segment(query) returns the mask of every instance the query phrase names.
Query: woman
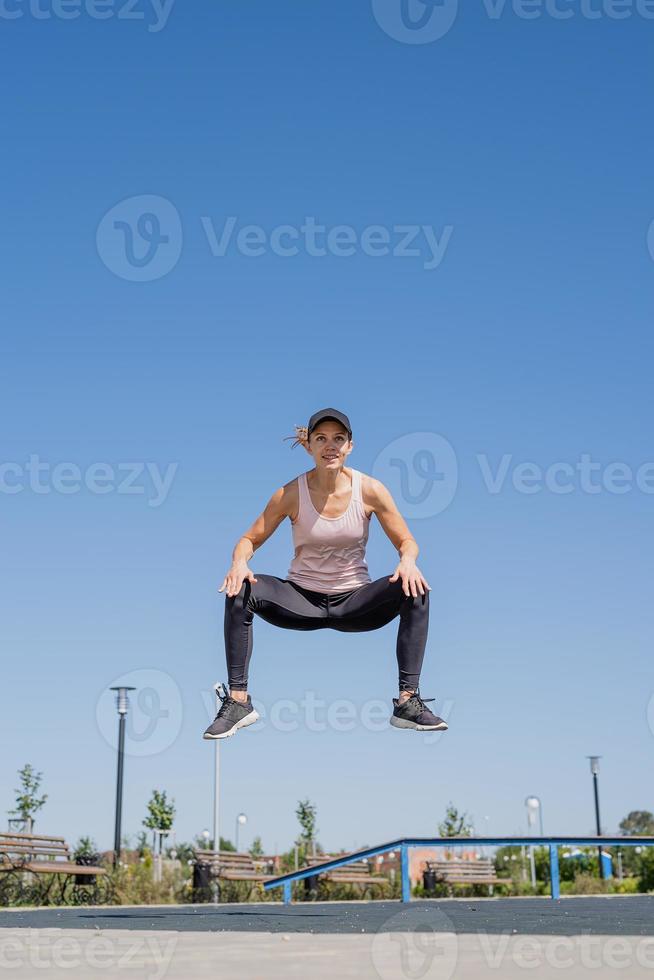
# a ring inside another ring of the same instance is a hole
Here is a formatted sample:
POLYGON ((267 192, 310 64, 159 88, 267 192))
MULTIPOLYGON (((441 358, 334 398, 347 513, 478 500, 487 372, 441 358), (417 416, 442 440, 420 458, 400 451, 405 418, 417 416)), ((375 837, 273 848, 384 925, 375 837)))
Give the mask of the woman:
POLYGON ((206 739, 226 738, 259 719, 247 691, 248 671, 253 645, 252 626, 255 613, 273 625, 296 630, 334 629, 345 633, 375 630, 400 616, 396 649, 399 672, 399 694, 389 723, 395 727, 421 731, 446 730, 447 724, 431 712, 419 694, 419 678, 427 639, 430 587, 415 564, 419 548, 384 484, 344 465, 353 448, 351 425, 347 416, 331 407, 314 413, 306 428, 296 426, 296 444, 303 444, 315 466, 276 491, 261 514, 235 546, 231 567, 218 592, 226 591, 224 630, 230 695, 218 695, 222 703, 214 721, 204 733, 206 739), (295 552, 286 579, 264 574, 254 575, 247 562, 287 516, 291 520, 295 552), (374 513, 401 557, 392 576, 370 581, 365 555, 369 524, 374 513))

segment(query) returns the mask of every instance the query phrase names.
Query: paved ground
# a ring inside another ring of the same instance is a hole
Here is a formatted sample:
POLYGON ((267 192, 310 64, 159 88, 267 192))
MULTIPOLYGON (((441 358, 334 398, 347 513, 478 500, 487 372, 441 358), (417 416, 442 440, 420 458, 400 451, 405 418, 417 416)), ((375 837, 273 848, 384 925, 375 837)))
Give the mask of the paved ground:
POLYGON ((654 896, 616 896, 606 897, 569 898, 554 902, 546 898, 412 901, 407 907, 398 902, 299 903, 286 906, 277 903, 140 907, 105 907, 0 911, 0 927, 30 927, 34 928, 167 930, 200 932, 209 931, 335 934, 377 933, 381 930, 399 932, 419 928, 461 934, 482 931, 492 934, 510 933, 572 936, 576 934, 654 936, 654 896))
POLYGON ((254 905, 94 908, 0 912, 0 976, 39 980, 46 974, 52 980, 230 980, 238 975, 239 980, 342 980, 523 980, 529 973, 541 980, 607 980, 622 977, 632 980, 654 980, 654 897, 569 898, 558 903, 533 899, 413 902, 409 907, 394 903, 327 903, 286 906, 267 904, 254 905))

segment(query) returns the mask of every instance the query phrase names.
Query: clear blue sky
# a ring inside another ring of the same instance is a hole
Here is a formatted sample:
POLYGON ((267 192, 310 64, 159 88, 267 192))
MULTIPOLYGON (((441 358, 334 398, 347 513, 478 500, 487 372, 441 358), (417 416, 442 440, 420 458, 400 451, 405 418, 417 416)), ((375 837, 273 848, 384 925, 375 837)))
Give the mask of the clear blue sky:
MULTIPOLYGON (((126 768, 124 830, 135 836, 153 787, 175 797, 180 840, 211 825, 213 747, 200 738, 210 716, 203 696, 224 673, 221 584, 235 542, 277 487, 308 467, 309 458, 281 439, 319 407, 333 404, 351 415, 356 445, 351 464, 370 474, 398 438, 407 467, 435 432, 451 445, 459 470, 449 507, 409 517, 410 499, 391 487, 420 546, 419 566, 432 586, 431 627, 421 692, 450 704, 450 731, 433 745, 409 732, 251 729, 223 746, 223 830, 230 837, 239 810, 249 815, 243 844, 259 833, 267 850, 291 846, 296 800, 308 796, 318 807, 320 840, 327 849, 433 833, 449 800, 474 815, 477 830, 508 834, 525 828, 524 797, 542 797, 546 832, 587 833, 594 828, 588 753, 602 754, 602 811, 607 831, 631 808, 654 808, 651 768, 652 493, 585 492, 577 475, 570 493, 521 493, 511 480, 514 465, 593 460, 600 480, 612 462, 636 469, 652 459, 651 318, 654 272, 646 237, 654 212, 651 182, 652 23, 641 16, 586 18, 574 4, 571 19, 490 17, 482 3, 462 5, 449 32, 432 43, 402 43, 381 28, 369 2, 176 3, 161 30, 149 30, 155 14, 141 1, 142 20, 36 17, 28 11, 3 23, 3 267, 5 324, 2 342, 3 490, 0 494, 3 690, 0 812, 12 807, 15 772, 27 760, 43 772, 48 799, 36 829, 72 838, 87 832, 108 848, 113 834, 115 751, 102 733, 116 726, 107 686, 132 670, 163 698, 152 736, 131 743, 126 768), (231 215, 237 229, 318 223, 355 229, 354 255, 249 254, 233 245, 213 255, 206 228, 220 232, 231 215), (366 255, 360 236, 380 224, 394 244, 397 225, 427 226, 446 247, 436 268, 424 269, 430 256, 366 255), (52 466, 68 462, 83 475, 102 462, 107 492, 57 492, 52 466), (125 243, 140 202, 102 220, 119 202, 146 195, 160 227, 145 223, 142 251, 128 263, 125 243), (144 475, 134 480, 144 493, 115 492, 130 463, 174 476, 163 502, 144 475), (508 455, 509 473, 499 493, 488 492, 481 455, 493 473, 508 455), (146 237, 166 234, 161 270, 145 262, 146 237), (51 467, 42 484, 29 486, 29 456, 51 467)), ((388 702, 395 691, 395 625, 362 635, 282 632, 257 620, 251 693, 270 707, 281 698, 388 702)), ((285 576, 292 551, 288 522, 253 558, 252 570, 285 576)), ((393 572, 397 554, 373 520, 368 555, 372 578, 393 572)))

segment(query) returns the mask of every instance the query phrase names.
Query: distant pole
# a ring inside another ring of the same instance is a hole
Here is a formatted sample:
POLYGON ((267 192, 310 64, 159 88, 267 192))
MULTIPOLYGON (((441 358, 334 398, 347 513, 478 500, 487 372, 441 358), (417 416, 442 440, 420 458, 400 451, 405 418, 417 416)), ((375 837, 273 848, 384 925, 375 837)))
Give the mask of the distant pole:
POLYGON ((116 691, 116 703, 119 719, 118 755, 117 770, 115 822, 114 847, 114 856, 113 865, 115 869, 118 865, 120 860, 123 787, 124 759, 125 723, 129 702, 127 692, 135 690, 135 687, 114 687, 110 689, 116 691))
POLYGON ((220 829, 219 810, 220 776, 220 740, 216 738, 215 743, 214 770, 214 791, 213 814, 213 838, 214 844, 213 848, 217 853, 220 849, 220 829))
MULTIPOLYGON (((594 798, 597 836, 601 837, 602 833, 601 828, 598 785, 599 761, 601 757, 597 756, 589 756, 591 772, 593 778, 594 798)), ((602 846, 601 842, 598 848, 599 870, 599 877, 604 880, 604 873, 602 855, 602 846)))
MULTIPOLYGON (((220 739, 215 739, 214 774, 213 826, 213 838, 214 844, 213 848, 216 853, 220 850, 220 822, 219 815, 220 793, 220 739)), ((214 689, 220 707, 219 691, 223 690, 221 682, 216 682, 214 689)))

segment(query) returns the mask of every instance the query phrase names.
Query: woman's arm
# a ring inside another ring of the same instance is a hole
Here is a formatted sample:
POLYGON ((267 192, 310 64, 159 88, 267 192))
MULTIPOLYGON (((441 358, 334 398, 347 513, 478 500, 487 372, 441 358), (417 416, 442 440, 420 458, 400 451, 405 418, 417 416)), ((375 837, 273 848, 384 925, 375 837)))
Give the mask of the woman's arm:
POLYGON ((292 505, 292 495, 288 484, 277 490, 269 500, 264 510, 237 542, 232 555, 232 565, 218 591, 222 592, 226 587, 226 596, 237 595, 245 579, 256 582, 254 575, 247 565, 254 553, 274 532, 286 516, 289 516, 292 505))
POLYGON ((419 548, 404 519, 400 513, 390 492, 379 480, 365 476, 363 489, 365 500, 373 509, 385 533, 399 553, 400 561, 389 581, 395 581, 401 576, 404 594, 416 597, 418 593, 423 594, 431 588, 420 572, 415 563, 419 552, 419 548))

